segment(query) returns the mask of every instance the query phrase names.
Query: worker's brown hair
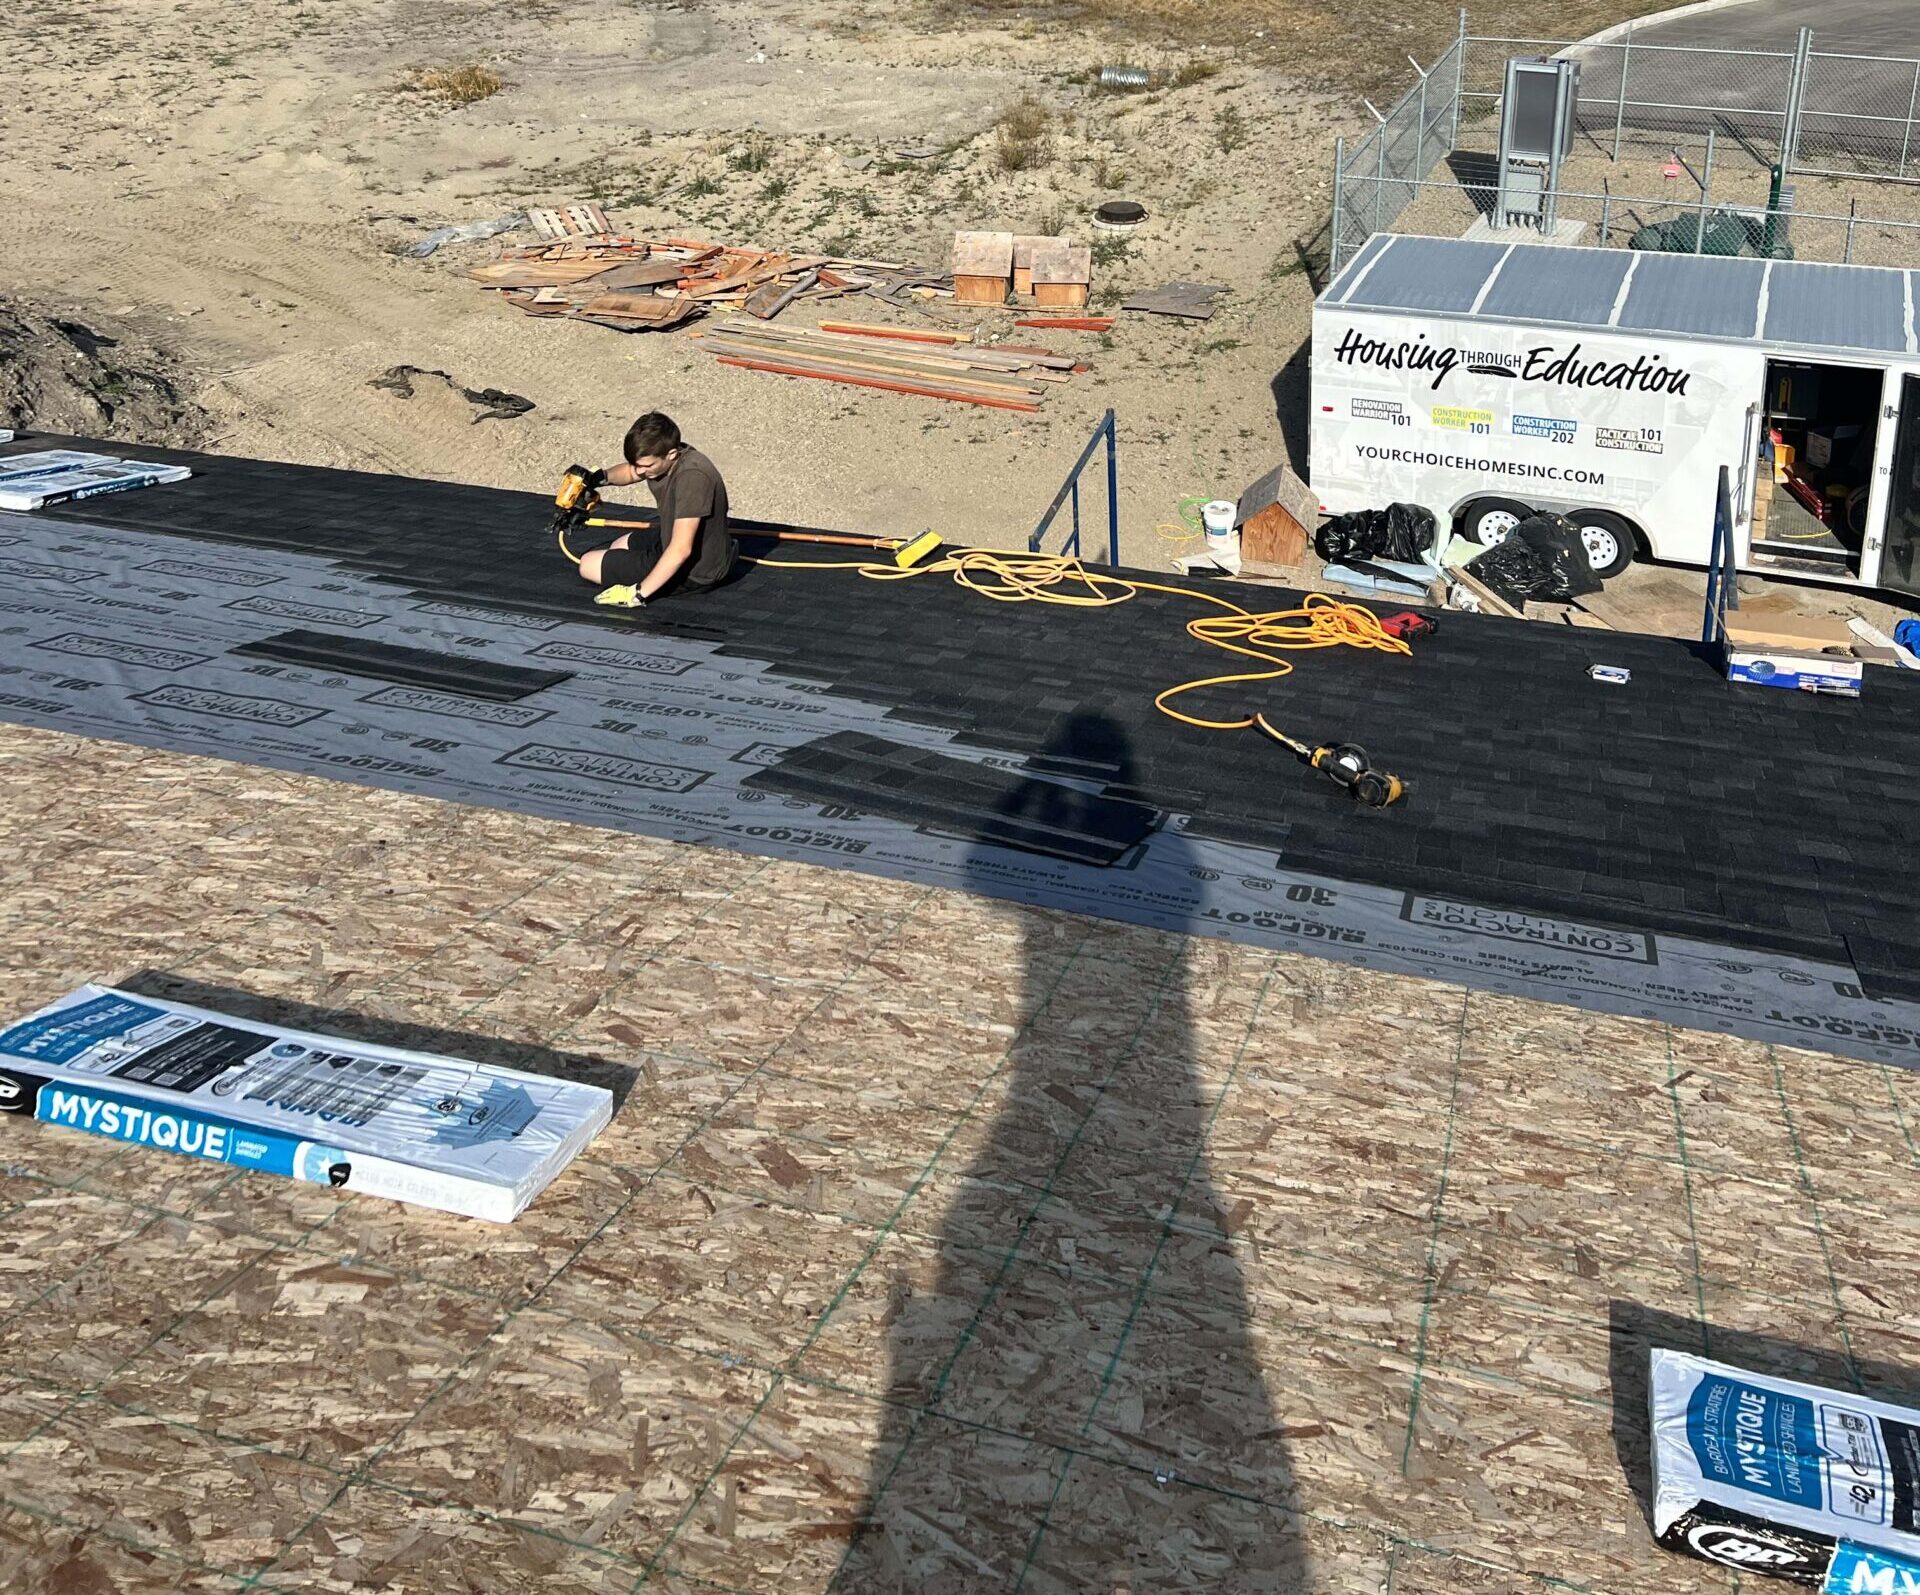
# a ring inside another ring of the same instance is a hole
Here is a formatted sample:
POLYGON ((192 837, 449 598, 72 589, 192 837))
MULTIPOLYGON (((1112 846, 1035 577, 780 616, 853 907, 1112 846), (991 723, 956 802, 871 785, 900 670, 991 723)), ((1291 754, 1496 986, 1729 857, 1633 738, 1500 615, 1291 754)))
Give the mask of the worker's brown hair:
POLYGON ((675 422, 662 412, 655 411, 640 415, 625 434, 623 450, 627 463, 633 464, 643 457, 661 457, 680 446, 682 441, 680 430, 675 422))

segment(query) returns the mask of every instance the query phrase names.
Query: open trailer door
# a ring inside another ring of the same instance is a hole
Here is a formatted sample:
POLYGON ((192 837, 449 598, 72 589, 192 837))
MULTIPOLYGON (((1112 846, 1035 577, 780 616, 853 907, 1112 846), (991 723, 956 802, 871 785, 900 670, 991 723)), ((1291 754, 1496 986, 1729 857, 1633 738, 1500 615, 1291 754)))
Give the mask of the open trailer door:
POLYGON ((1890 492, 1876 583, 1880 586, 1920 597, 1920 376, 1908 374, 1901 379, 1897 425, 1891 468, 1890 492))

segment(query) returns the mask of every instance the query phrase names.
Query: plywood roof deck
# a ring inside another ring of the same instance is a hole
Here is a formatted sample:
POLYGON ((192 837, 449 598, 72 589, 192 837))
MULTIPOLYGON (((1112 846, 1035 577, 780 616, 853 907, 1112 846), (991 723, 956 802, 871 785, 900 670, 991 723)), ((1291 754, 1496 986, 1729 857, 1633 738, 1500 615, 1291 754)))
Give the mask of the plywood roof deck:
POLYGON ((843 1591, 1662 1591, 1732 1590, 1732 1574, 1652 1548, 1639 1512, 1634 1369, 1649 1339, 1904 1397, 1920 1307, 1915 1076, 1874 1066, 902 884, 30 730, 0 727, 0 965, 10 1011, 96 976, 613 1083, 623 1103, 611 1129, 516 1226, 498 1229, 7 1120, 0 1133, 0 1587, 79 1590, 349 1589, 843 1591))

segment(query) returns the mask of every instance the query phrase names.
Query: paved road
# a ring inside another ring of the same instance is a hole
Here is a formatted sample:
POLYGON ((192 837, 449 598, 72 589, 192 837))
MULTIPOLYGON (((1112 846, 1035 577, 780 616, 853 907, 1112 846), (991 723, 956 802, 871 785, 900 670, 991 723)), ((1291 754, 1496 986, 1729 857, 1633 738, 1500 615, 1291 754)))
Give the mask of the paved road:
POLYGON ((1635 29, 1634 41, 1667 45, 1696 45, 1738 49, 1791 51, 1802 27, 1812 27, 1817 51, 1920 58, 1920 4, 1915 0, 1753 0, 1747 4, 1635 29))

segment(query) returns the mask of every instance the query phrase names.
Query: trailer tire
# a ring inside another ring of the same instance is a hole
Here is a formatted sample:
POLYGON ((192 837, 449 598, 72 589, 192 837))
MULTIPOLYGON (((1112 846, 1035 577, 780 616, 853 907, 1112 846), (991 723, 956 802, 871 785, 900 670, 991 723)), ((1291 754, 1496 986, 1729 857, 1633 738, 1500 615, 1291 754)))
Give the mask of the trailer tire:
POLYGON ((1532 508, 1518 501, 1493 496, 1472 501, 1462 513, 1462 535, 1486 548, 1492 548, 1504 542, 1515 526, 1535 513, 1532 508))
POLYGON ((1637 533, 1630 522, 1613 512, 1596 509, 1574 510, 1567 518, 1578 528, 1593 574, 1603 580, 1611 579, 1626 570, 1635 557, 1638 543, 1637 533))

